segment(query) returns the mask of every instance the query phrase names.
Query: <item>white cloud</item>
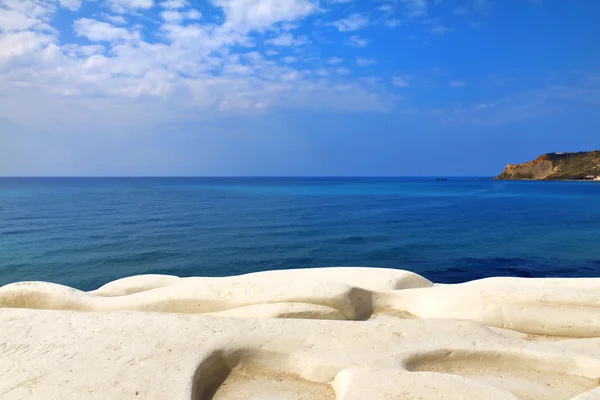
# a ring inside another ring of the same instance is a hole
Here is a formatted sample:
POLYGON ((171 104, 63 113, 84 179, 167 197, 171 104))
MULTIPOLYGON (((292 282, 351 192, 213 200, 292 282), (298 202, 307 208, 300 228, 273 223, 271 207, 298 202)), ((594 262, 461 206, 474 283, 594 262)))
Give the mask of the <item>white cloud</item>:
POLYGON ((422 16, 426 15, 428 11, 428 7, 427 0, 400 0, 403 4, 406 10, 406 14, 409 18, 413 18, 422 16))
POLYGON ((315 69, 315 73, 316 75, 325 77, 330 75, 330 71, 326 68, 321 68, 323 67, 315 69))
POLYGON ((313 13, 317 10, 317 6, 311 0, 211 0, 215 5, 222 8, 226 17, 226 21, 223 27, 229 29, 239 32, 247 32, 251 30, 255 30, 262 31, 278 22, 289 22, 309 15, 313 13))
MULTIPOLYGON (((225 20, 217 24, 186 23, 186 19, 200 16, 187 7, 177 8, 181 3, 169 2, 155 14, 148 13, 145 17, 154 19, 144 26, 152 42, 145 42, 139 26, 127 24, 126 15, 99 14, 98 19, 81 18, 68 25, 76 36, 88 38, 93 44, 80 44, 67 41, 69 36, 49 26, 56 7, 49 2, 34 0, 0 0, 2 11, 10 11, 19 18, 10 18, 13 30, 0 32, 0 117, 30 125, 43 126, 50 122, 88 124, 148 124, 185 118, 192 119, 204 113, 213 115, 215 111, 231 113, 263 113, 275 109, 320 109, 354 111, 380 111, 389 109, 393 99, 385 91, 375 90, 359 79, 350 77, 350 70, 339 67, 343 59, 333 58, 322 61, 312 55, 302 53, 303 60, 311 56, 316 65, 309 69, 306 63, 299 63, 299 55, 283 54, 277 58, 264 56, 253 49, 254 42, 265 38, 281 45, 306 43, 308 39, 302 36, 295 37, 281 29, 286 24, 296 26, 299 20, 318 10, 314 2, 306 0, 214 0, 224 6, 225 20), (256 33, 265 32, 265 37, 256 33)), ((138 0, 128 1, 111 2, 114 11, 131 10, 143 4, 138 0)), ((268 50, 264 54, 276 55, 276 51, 268 50)))
POLYGON ((265 40, 265 44, 270 45, 283 47, 290 46, 297 46, 304 45, 309 43, 307 36, 300 36, 296 38, 292 35, 288 33, 285 33, 281 35, 271 39, 265 40))
POLYGON ((127 20, 122 16, 120 15, 116 15, 102 14, 102 17, 108 21, 114 24, 121 25, 127 24, 127 20))
POLYGON ((161 18, 165 21, 168 22, 179 22, 183 20, 183 16, 180 12, 172 10, 168 10, 160 13, 161 18))
POLYGON ((358 59, 357 57, 356 63, 357 65, 362 67, 367 66, 369 66, 377 64, 376 60, 375 60, 371 58, 367 58, 359 57, 358 59))
POLYGON ((369 41, 366 39, 361 38, 357 35, 353 35, 344 43, 347 45, 357 47, 364 47, 368 45, 369 41))
POLYGON ((405 88, 410 86, 410 81, 408 77, 404 76, 397 76, 392 78, 392 83, 393 85, 398 87, 405 88))
POLYGON ((125 13, 134 11, 139 10, 153 8, 154 4, 153 0, 106 0, 108 5, 113 12, 120 13, 125 13))
POLYGON ((203 14, 195 9, 192 9, 185 12, 184 15, 186 19, 195 20, 201 19, 202 15, 203 14))
POLYGON ((53 30, 48 24, 56 10, 56 3, 52 2, 28 0, 0 0, 0 32, 5 31, 16 31, 30 29, 41 31, 42 30, 50 31, 53 30))
POLYGON ((21 31, 23 32, 7 33, 0 35, 0 63, 3 61, 8 63, 9 60, 33 53, 54 42, 55 38, 53 36, 30 31, 21 31))
POLYGON ((186 7, 188 4, 187 0, 168 0, 161 3, 160 4, 161 7, 169 9, 178 9, 186 7))
POLYGON ((100 42, 104 41, 108 42, 119 41, 125 41, 138 40, 140 37, 138 32, 132 32, 124 28, 117 27, 105 22, 87 18, 84 18, 74 21, 74 27, 75 33, 79 36, 83 36, 87 38, 91 41, 96 41, 100 42))
POLYGON ((75 11, 79 9, 81 6, 81 0, 59 0, 59 2, 60 6, 67 9, 71 11, 75 11))
POLYGON ((399 26, 401 23, 402 22, 398 19, 393 18, 391 19, 385 20, 384 24, 388 27, 393 28, 399 26))
POLYGON ((441 24, 438 25, 435 25, 430 28, 430 32, 433 34, 438 35, 444 35, 452 30, 448 28, 445 25, 441 24))
POLYGON ((61 49, 67 56, 75 58, 84 57, 89 57, 93 55, 97 55, 102 54, 105 50, 104 46, 99 44, 89 45, 69 44, 61 47, 61 49))
POLYGON ((452 30, 448 28, 442 23, 442 22, 440 18, 434 18, 432 19, 428 19, 423 21, 424 25, 428 26, 430 34, 431 33, 437 35, 444 35, 452 30))
POLYGON ((30 17, 23 13, 18 12, 14 10, 6 9, 0 9, 0 29, 7 31, 23 30, 35 27, 37 25, 41 22, 39 19, 30 17))
POLYGON ((497 98, 484 103, 475 103, 471 106, 454 109, 451 116, 447 117, 445 123, 449 125, 494 126, 499 126, 542 117, 562 112, 568 104, 579 108, 583 104, 600 107, 600 87, 593 88, 574 85, 576 86, 547 86, 532 90, 518 92, 503 98, 497 98))
MULTIPOLYGON (((8 66, 10 71, 11 64, 7 64, 21 58, 21 62, 31 62, 36 57, 36 53, 55 42, 57 33, 48 23, 55 11, 55 5, 51 3, 26 0, 3 0, 0 4, 0 73, 3 65, 8 66)), ((18 71, 13 71, 13 75, 18 75, 18 71)), ((19 64, 11 66, 15 69, 19 64)))
POLYGON ((299 27, 299 25, 293 23, 287 22, 285 22, 280 24, 280 29, 284 31, 288 31, 298 29, 299 27))
POLYGON ((370 85, 374 85, 380 83, 381 79, 382 78, 376 77, 364 77, 362 78, 358 78, 362 81, 370 85))
POLYGON ((348 18, 338 20, 329 24, 337 28, 340 32, 353 31, 366 27, 369 23, 368 18, 363 15, 358 13, 349 16, 348 18))
MULTIPOLYGON (((51 16, 56 11, 55 3, 46 1, 30 0, 3 0, 0 4, 0 9, 3 11, 11 11, 35 19, 39 21, 48 22, 51 16)), ((12 14, 13 18, 16 14, 12 14)), ((0 26, 4 28, 4 24, 0 26)))
POLYGON ((455 80, 451 80, 448 85, 454 88, 458 88, 463 87, 466 85, 465 81, 455 80))

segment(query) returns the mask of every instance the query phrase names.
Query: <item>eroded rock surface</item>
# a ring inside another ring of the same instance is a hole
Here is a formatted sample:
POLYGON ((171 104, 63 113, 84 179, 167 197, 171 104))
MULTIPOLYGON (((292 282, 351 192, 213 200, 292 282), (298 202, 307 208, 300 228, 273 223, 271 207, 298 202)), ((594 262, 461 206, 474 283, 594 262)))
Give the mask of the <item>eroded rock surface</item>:
POLYGON ((600 279, 534 279, 494 278, 453 285, 436 285, 421 276, 406 271, 362 268, 333 268, 266 272, 226 278, 182 278, 162 276, 138 276, 115 281, 91 293, 42 282, 19 283, 0 287, 0 399, 82 399, 265 400, 465 399, 578 400, 600 399, 600 279))

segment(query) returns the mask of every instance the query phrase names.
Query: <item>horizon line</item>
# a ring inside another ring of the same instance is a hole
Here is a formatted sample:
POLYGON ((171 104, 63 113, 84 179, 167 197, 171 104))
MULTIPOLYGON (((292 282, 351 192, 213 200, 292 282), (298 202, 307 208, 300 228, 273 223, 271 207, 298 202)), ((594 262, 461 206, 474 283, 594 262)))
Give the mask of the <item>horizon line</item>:
POLYGON ((255 178, 300 179, 306 178, 315 179, 349 179, 364 178, 378 179, 401 178, 489 178, 494 176, 486 175, 361 175, 272 175, 225 175, 221 176, 215 175, 133 175, 75 175, 58 175, 54 176, 34 175, 0 175, 0 179, 79 179, 83 178, 94 179, 131 179, 166 178, 183 178, 206 179, 251 179, 255 178))

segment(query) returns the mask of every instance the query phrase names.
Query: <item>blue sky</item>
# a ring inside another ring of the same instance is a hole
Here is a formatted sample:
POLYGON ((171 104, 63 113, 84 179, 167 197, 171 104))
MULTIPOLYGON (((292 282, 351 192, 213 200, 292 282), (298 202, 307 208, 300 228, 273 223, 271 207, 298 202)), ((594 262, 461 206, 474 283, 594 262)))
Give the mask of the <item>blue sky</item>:
POLYGON ((0 175, 188 176, 253 175, 336 175, 369 176, 496 175, 508 163, 524 162, 544 152, 600 149, 600 0, 33 0, 0 0, 0 175))

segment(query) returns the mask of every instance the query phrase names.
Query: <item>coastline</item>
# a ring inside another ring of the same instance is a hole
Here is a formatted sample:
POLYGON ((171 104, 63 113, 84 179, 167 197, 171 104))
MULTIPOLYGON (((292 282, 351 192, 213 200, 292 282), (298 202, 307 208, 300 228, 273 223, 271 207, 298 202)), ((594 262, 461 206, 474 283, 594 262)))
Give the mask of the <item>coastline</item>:
POLYGON ((596 302, 600 279, 561 279, 491 278, 451 285, 438 285, 412 272, 377 268, 326 268, 322 269, 271 271, 221 278, 183 278, 159 275, 136 276, 112 282, 88 293, 64 286, 40 282, 15 283, 0 288, 0 371, 5 371, 0 382, 2 399, 135 399, 238 400, 276 396, 287 399, 350 400, 396 398, 400 396, 428 399, 452 398, 487 399, 591 399, 600 396, 597 379, 600 375, 600 312, 596 302))
POLYGON ((490 180, 499 181, 529 181, 550 182, 585 182, 600 183, 600 180, 587 180, 583 179, 579 180, 575 179, 504 179, 490 178, 490 180))

